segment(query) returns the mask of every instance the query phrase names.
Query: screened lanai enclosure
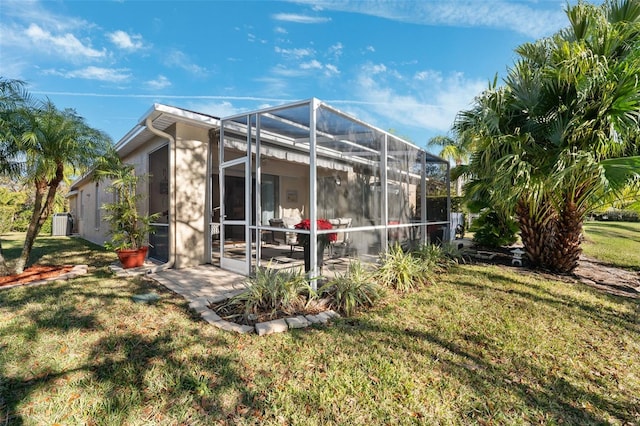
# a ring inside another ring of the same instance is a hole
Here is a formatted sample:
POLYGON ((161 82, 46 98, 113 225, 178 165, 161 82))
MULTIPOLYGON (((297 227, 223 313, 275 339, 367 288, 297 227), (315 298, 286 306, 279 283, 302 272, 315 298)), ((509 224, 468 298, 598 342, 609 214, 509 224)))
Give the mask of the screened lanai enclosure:
POLYGON ((354 258, 373 261, 392 244, 401 244, 405 249, 425 243, 437 243, 450 240, 450 193, 449 163, 400 138, 356 119, 316 99, 261 110, 224 119, 211 151, 209 201, 212 258, 217 258, 221 267, 247 275, 257 266, 282 268, 305 267, 311 277, 339 270, 354 258))

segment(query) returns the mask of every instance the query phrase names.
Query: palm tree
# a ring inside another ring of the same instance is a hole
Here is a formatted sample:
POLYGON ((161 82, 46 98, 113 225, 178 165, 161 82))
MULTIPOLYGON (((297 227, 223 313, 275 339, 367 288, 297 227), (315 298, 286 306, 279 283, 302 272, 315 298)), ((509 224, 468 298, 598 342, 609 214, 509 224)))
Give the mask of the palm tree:
POLYGON ((491 87, 477 98, 473 109, 460 113, 455 124, 455 131, 476 138, 477 146, 468 169, 469 176, 492 189, 494 203, 515 212, 518 218, 523 244, 533 265, 561 272, 571 272, 578 264, 583 219, 601 195, 638 174, 638 158, 624 156, 636 150, 630 146, 636 141, 640 120, 640 84, 637 77, 640 73, 640 2, 636 0, 607 1, 600 7, 584 3, 568 8, 567 13, 571 26, 550 38, 518 47, 519 59, 509 73, 502 87, 491 87))
POLYGON ((96 158, 100 157, 111 144, 110 138, 104 133, 88 126, 83 118, 70 109, 59 111, 52 102, 47 101, 38 106, 24 102, 19 102, 14 105, 9 103, 3 104, 2 110, 9 119, 3 123, 6 130, 2 140, 4 152, 1 173, 15 175, 17 170, 29 181, 33 183, 34 193, 34 208, 28 227, 22 252, 16 261, 12 272, 21 273, 28 261, 34 243, 43 224, 52 212, 59 185, 70 176, 86 170, 96 158))
MULTIPOLYGON (((11 124, 14 120, 18 112, 30 104, 31 100, 28 94, 24 89, 24 82, 17 80, 11 80, 0 78, 0 174, 12 177, 17 176, 20 171, 20 164, 16 159, 17 146, 11 132, 11 124)), ((1 241, 0 243, 0 276, 6 275, 10 272, 2 251, 1 241)))
MULTIPOLYGON (((458 168, 468 161, 471 153, 469 145, 461 143, 462 139, 456 139, 446 136, 435 136, 428 141, 427 146, 437 146, 442 148, 438 155, 443 158, 450 161, 454 161, 456 168, 458 168)), ((456 195, 458 196, 462 195, 462 190, 463 180, 459 175, 456 179, 456 195)))

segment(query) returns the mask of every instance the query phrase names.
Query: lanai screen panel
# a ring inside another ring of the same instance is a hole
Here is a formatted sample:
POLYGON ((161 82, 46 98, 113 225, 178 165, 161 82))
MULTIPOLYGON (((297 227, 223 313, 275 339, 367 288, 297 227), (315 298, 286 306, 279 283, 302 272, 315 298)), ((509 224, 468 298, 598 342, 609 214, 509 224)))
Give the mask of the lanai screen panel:
MULTIPOLYGON (((230 132, 232 126, 226 126, 229 120, 237 124, 238 129, 245 128, 245 135, 233 138, 235 143, 243 140, 254 143, 251 152, 260 183, 256 182, 256 193, 268 191, 269 199, 259 202, 258 207, 269 211, 258 214, 254 226, 270 227, 266 220, 297 214, 303 219, 311 217, 313 208, 318 219, 345 219, 349 224, 350 241, 357 254, 376 254, 385 249, 389 242, 421 238, 427 233, 426 223, 448 222, 448 163, 397 137, 354 118, 314 99, 280 107, 273 107, 223 121, 224 133, 230 132), (315 146, 315 162, 310 151, 315 146), (315 197, 309 193, 315 189, 315 197)), ((240 148, 224 141, 228 148, 240 148)))
POLYGON ((316 154, 318 159, 317 178, 319 216, 323 208, 328 213, 324 218, 351 218, 351 227, 376 226, 383 224, 383 203, 382 192, 378 190, 381 180, 382 149, 384 142, 384 134, 322 105, 318 108, 316 124, 316 154))

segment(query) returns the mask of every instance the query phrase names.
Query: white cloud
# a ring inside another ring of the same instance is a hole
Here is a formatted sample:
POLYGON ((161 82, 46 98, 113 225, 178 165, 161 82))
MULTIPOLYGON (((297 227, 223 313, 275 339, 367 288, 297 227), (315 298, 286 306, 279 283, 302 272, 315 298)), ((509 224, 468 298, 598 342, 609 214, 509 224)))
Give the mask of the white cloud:
POLYGON ((149 89, 156 90, 161 90, 166 88, 172 85, 168 78, 163 75, 159 75, 156 79, 145 82, 145 84, 149 89))
POLYGON ((506 29, 536 38, 549 35, 568 25, 563 9, 565 2, 561 1, 545 2, 530 2, 499 0, 406 1, 388 0, 368 1, 354 0, 350 1, 340 0, 291 0, 297 3, 303 3, 321 7, 326 10, 334 10, 365 14, 401 22, 425 25, 441 25, 463 27, 476 27, 506 29))
POLYGON ((344 47, 342 43, 340 42, 339 42, 329 47, 329 55, 331 55, 336 58, 340 57, 342 55, 344 47))
POLYGON ((335 75, 340 74, 340 72, 338 68, 334 65, 330 64, 328 64, 324 66, 326 70, 325 74, 329 76, 331 75, 335 75))
POLYGON ((304 70, 315 69, 321 69, 323 68, 322 64, 318 61, 314 59, 314 60, 300 64, 300 68, 304 70))
POLYGON ((187 107, 188 109, 217 117, 222 118, 234 115, 243 112, 243 109, 235 106, 229 101, 221 101, 219 102, 190 102, 187 107))
POLYGON ((25 79, 23 73, 30 68, 30 64, 19 57, 11 57, 3 52, 3 57, 1 62, 0 60, 0 75, 6 78, 23 80, 25 79))
POLYGON ((125 50, 133 51, 141 49, 143 47, 142 36, 137 34, 130 35, 124 31, 118 30, 108 34, 109 39, 118 47, 125 50))
POLYGON ((48 70, 44 73, 48 74, 61 76, 67 78, 78 78, 101 81, 118 83, 130 80, 132 76, 129 69, 120 69, 106 68, 93 66, 89 66, 84 68, 70 71, 48 70))
POLYGON ((54 35, 50 32, 45 30, 37 24, 32 24, 23 32, 33 44, 42 50, 57 52, 63 54, 67 57, 82 57, 92 59, 105 57, 106 53, 105 49, 99 50, 94 49, 89 46, 86 46, 71 33, 67 33, 60 35, 54 35))
POLYGON ((274 32, 278 33, 279 34, 288 34, 288 32, 285 28, 278 26, 279 27, 275 27, 274 32))
POLYGON ((372 46, 370 45, 368 46, 364 49, 368 52, 374 53, 375 52, 375 48, 372 46))
POLYGON ((306 71, 300 68, 294 69, 281 64, 279 64, 271 69, 271 73, 279 77, 288 77, 286 78, 299 77, 307 75, 309 74, 306 71))
MULTIPOLYGON (((287 97, 290 90, 289 79, 291 70, 279 67, 274 70, 274 74, 285 77, 287 78, 271 77, 261 77, 253 80, 260 84, 260 93, 279 98, 287 97)), ((296 76, 300 75, 300 71, 296 71, 296 76)))
POLYGON ((193 75, 200 77, 206 76, 208 72, 205 68, 201 67, 193 62, 188 55, 181 51, 176 49, 171 49, 165 57, 165 65, 172 67, 180 68, 188 72, 193 75))
POLYGON ((332 20, 330 18, 322 17, 314 17, 305 15, 285 13, 280 13, 272 16, 275 20, 289 22, 304 24, 317 24, 329 22, 332 20))
POLYGON ((467 79, 462 73, 456 72, 443 76, 438 71, 424 71, 420 73, 424 78, 407 79, 399 80, 394 70, 388 70, 383 66, 367 64, 362 69, 360 74, 357 78, 357 91, 362 101, 371 107, 378 115, 387 117, 404 126, 420 127, 439 132, 448 132, 458 112, 464 109, 469 108, 473 100, 482 90, 486 89, 486 81, 480 80, 467 79), (371 69, 376 69, 377 73, 372 73, 371 69))
POLYGON ((58 15, 42 8, 41 2, 32 0, 23 0, 19 1, 2 1, 2 16, 8 18, 27 23, 36 23, 40 26, 54 32, 62 32, 80 29, 87 30, 96 26, 90 23, 85 20, 66 15, 58 15))
POLYGON ((267 42, 267 40, 263 39, 259 39, 256 35, 252 33, 248 33, 247 36, 247 40, 250 42, 257 42, 262 44, 266 44, 267 42))
POLYGON ((437 83, 441 83, 442 81, 442 75, 440 71, 430 70, 424 70, 416 73, 414 76, 415 79, 421 81, 425 81, 429 80, 433 81, 437 83))
POLYGON ((312 50, 314 49, 304 48, 284 49, 277 46, 275 48, 275 52, 280 54, 284 56, 292 57, 295 59, 300 59, 309 56, 314 55, 316 51, 312 50))
POLYGON ((279 77, 294 78, 300 77, 317 76, 317 71, 322 71, 322 74, 328 77, 336 75, 340 73, 338 67, 332 64, 324 64, 317 60, 314 59, 309 61, 298 64, 297 68, 291 68, 281 64, 276 66, 271 69, 272 74, 279 77))
POLYGON ((387 72, 387 67, 383 64, 365 64, 363 67, 363 71, 372 75, 383 73, 387 72))

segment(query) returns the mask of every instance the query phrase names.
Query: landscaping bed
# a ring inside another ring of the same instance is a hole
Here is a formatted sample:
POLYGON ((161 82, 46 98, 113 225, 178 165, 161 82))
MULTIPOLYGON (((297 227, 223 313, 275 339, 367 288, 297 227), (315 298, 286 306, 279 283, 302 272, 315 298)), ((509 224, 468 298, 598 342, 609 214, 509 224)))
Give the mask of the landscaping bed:
POLYGON ((0 277, 0 287, 17 285, 30 283, 32 282, 56 278, 70 271, 74 267, 71 265, 53 266, 49 265, 33 265, 33 266, 26 268, 24 272, 20 274, 13 275, 2 277, 0 277))

